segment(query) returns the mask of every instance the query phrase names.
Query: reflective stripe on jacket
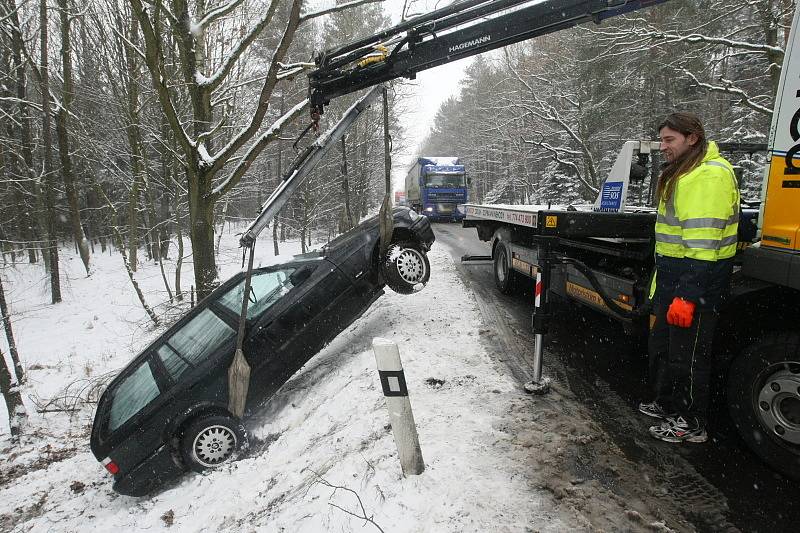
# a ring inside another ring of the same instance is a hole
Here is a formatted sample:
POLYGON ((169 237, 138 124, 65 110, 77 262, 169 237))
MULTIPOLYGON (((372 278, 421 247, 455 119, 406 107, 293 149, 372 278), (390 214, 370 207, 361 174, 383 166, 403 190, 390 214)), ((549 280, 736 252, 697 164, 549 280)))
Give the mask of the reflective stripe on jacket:
POLYGON ((690 172, 678 177, 672 197, 667 200, 660 199, 655 230, 655 250, 657 255, 676 258, 687 258, 708 261, 715 261, 732 257, 736 254, 739 213, 739 196, 738 185, 732 167, 729 162, 720 156, 716 143, 710 142, 702 162, 690 172))

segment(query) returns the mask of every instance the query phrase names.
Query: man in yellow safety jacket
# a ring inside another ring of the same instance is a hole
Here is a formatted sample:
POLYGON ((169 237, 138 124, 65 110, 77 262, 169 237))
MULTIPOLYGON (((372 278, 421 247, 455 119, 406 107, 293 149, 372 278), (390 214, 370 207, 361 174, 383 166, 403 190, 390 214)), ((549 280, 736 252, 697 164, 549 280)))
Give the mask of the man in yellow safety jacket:
POLYGON ((666 163, 659 180, 657 195, 659 200, 655 234, 656 272, 651 290, 655 318, 649 338, 650 375, 655 397, 653 402, 639 404, 639 412, 664 421, 650 428, 651 436, 667 442, 703 442, 707 441, 706 418, 708 409, 712 338, 717 319, 717 308, 727 289, 736 251, 739 214, 739 196, 738 185, 731 164, 720 156, 716 143, 707 141, 703 126, 698 117, 689 113, 673 113, 659 126, 660 148, 666 163))

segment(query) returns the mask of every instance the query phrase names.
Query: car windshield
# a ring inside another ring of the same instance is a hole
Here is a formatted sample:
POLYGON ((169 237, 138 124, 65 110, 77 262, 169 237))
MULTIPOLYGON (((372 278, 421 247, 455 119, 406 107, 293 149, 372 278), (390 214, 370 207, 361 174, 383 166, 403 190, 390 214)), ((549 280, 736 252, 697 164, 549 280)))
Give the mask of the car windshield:
MULTIPOLYGON (((289 276, 297 269, 291 267, 279 270, 252 273, 251 286, 247 314, 247 319, 256 319, 275 303, 293 287, 289 276)), ((217 300, 223 305, 238 315, 241 311, 245 280, 241 281, 217 300)))
POLYGON ((465 175, 461 173, 453 174, 452 172, 447 174, 428 174, 426 177, 426 186, 431 187, 452 188, 465 186, 465 175))

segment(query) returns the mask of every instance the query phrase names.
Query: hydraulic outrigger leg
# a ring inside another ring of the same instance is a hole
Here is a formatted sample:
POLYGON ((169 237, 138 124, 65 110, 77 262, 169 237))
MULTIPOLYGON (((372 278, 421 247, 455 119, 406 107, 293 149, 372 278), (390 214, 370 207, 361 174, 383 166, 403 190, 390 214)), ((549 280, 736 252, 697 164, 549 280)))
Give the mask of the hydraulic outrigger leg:
POLYGON ((551 379, 542 376, 544 336, 547 332, 547 324, 549 319, 548 306, 548 294, 551 274, 550 270, 551 258, 548 242, 544 242, 539 248, 539 263, 536 274, 535 293, 535 307, 532 322, 534 336, 533 379, 525 384, 524 388, 527 392, 540 395, 549 392, 551 379))

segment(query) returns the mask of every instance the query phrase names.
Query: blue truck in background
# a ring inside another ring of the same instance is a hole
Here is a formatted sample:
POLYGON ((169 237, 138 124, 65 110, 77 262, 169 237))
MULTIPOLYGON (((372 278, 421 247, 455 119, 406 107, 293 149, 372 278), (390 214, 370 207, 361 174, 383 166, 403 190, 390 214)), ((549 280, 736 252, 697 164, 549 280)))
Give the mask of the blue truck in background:
POLYGON ((458 209, 458 205, 468 203, 468 182, 465 168, 457 157, 419 157, 409 171, 405 179, 406 203, 418 212, 433 220, 448 220, 459 221, 463 219, 464 213, 458 209))

